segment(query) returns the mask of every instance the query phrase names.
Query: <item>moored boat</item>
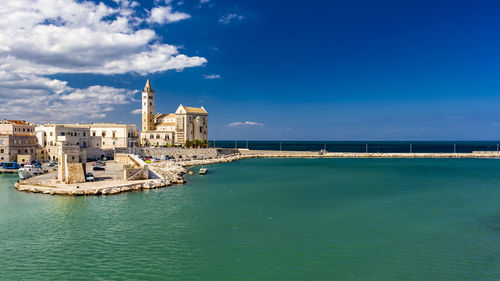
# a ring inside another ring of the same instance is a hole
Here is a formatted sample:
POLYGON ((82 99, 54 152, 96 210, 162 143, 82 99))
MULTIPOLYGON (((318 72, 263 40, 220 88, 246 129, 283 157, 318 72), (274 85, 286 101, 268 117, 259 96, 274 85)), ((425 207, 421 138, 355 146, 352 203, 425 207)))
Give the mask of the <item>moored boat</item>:
POLYGON ((199 173, 200 174, 206 174, 207 172, 207 168, 200 168, 199 173))
POLYGON ((32 165, 25 165, 25 166, 21 168, 18 170, 18 174, 20 179, 27 179, 35 175, 38 175, 43 173, 43 172, 42 168, 32 165))

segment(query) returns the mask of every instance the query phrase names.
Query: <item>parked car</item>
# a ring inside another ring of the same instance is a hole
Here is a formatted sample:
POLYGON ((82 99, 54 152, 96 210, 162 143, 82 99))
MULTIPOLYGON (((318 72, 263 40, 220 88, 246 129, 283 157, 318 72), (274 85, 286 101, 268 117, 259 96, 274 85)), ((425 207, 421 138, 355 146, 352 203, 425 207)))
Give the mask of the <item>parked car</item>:
POLYGON ((89 182, 93 182, 95 181, 95 177, 94 177, 93 173, 86 173, 86 181, 89 182))
POLYGON ((95 171, 100 170, 105 170, 105 167, 97 164, 93 166, 93 170, 95 171))
POLYGON ((57 167, 58 165, 58 163, 56 162, 51 162, 47 165, 50 167, 57 167))

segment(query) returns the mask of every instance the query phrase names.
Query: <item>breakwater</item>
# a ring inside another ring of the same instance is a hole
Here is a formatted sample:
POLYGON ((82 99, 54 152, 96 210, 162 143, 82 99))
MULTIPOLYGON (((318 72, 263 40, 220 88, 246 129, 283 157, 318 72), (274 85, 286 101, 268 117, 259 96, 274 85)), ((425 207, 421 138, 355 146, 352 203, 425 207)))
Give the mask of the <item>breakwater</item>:
POLYGON ((500 153, 487 151, 475 151, 471 153, 367 153, 345 152, 332 152, 310 151, 283 151, 261 150, 241 150, 242 155, 247 157, 262 158, 337 158, 500 158, 500 153))

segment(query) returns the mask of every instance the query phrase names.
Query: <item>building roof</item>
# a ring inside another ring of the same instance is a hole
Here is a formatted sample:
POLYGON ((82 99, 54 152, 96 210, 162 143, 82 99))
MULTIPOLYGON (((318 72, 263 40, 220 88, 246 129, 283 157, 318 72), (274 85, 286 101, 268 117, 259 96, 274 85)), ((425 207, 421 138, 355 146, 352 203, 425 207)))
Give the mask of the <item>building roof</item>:
POLYGON ((158 119, 159 118, 174 118, 176 117, 175 114, 161 114, 159 113, 154 117, 158 119))
POLYGON ((6 121, 13 124, 22 125, 31 125, 26 122, 27 121, 22 120, 8 120, 6 121))
POLYGON ((194 107, 189 107, 183 106, 187 113, 205 114, 208 114, 206 110, 202 107, 198 108, 194 107))
POLYGON ((88 123, 64 124, 59 124, 50 123, 46 124, 43 124, 38 127, 55 127, 60 126, 58 127, 73 128, 79 128, 88 129, 92 127, 121 127, 119 128, 131 126, 132 127, 136 127, 136 125, 134 124, 113 123, 88 123))
POLYGON ((151 86, 150 81, 148 78, 144 89, 143 92, 154 92, 151 86))

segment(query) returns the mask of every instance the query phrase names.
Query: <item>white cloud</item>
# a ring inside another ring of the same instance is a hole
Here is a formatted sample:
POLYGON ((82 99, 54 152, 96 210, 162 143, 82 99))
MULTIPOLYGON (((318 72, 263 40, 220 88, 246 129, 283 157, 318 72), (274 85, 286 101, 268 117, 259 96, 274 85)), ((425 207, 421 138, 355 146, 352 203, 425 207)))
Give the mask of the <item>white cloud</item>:
POLYGON ((133 110, 129 113, 136 115, 140 115, 142 113, 142 109, 135 109, 133 110))
MULTIPOLYGON (((210 2, 210 0, 200 0, 198 6, 197 4, 196 8, 202 8, 204 4, 206 4, 210 2)), ((211 6, 213 6, 213 4, 208 4, 211 6)))
POLYGON ((92 113, 90 116, 91 119, 100 119, 106 117, 106 114, 102 113, 98 114, 100 113, 92 113))
POLYGON ((222 77, 218 74, 208 74, 210 75, 204 74, 203 77, 205 79, 210 79, 208 80, 215 79, 219 79, 222 77))
POLYGON ((164 2, 166 6, 153 8, 146 19, 140 17, 143 12, 137 1, 123 0, 115 0, 115 6, 89 1, 65 0, 52 1, 48 0, 18 0, 14 1, 3 1, 0 10, 0 76, 0 114, 6 118, 19 118, 37 121, 84 121, 89 118, 102 118, 117 105, 122 105, 133 101, 134 91, 97 85, 81 89, 69 87, 68 82, 46 77, 50 75, 68 73, 112 74, 137 73, 142 75, 170 70, 181 70, 188 67, 201 66, 207 62, 206 58, 195 56, 191 57, 180 53, 178 47, 164 43, 152 28, 148 27, 147 23, 170 23, 189 18, 188 14, 173 11, 168 0, 164 2))
POLYGON ((185 19, 189 19, 191 17, 189 14, 181 12, 173 12, 171 6, 165 6, 161 7, 156 7, 151 10, 151 14, 147 21, 151 23, 158 23, 160 24, 177 22, 185 19))
POLYGON ((262 123, 251 121, 238 122, 240 121, 236 122, 233 122, 228 124, 227 126, 231 127, 248 126, 264 126, 264 124, 262 123))
POLYGON ((236 20, 241 20, 245 17, 244 16, 233 13, 230 13, 230 14, 223 16, 220 19, 219 17, 219 22, 225 24, 229 24, 231 21, 236 20))

